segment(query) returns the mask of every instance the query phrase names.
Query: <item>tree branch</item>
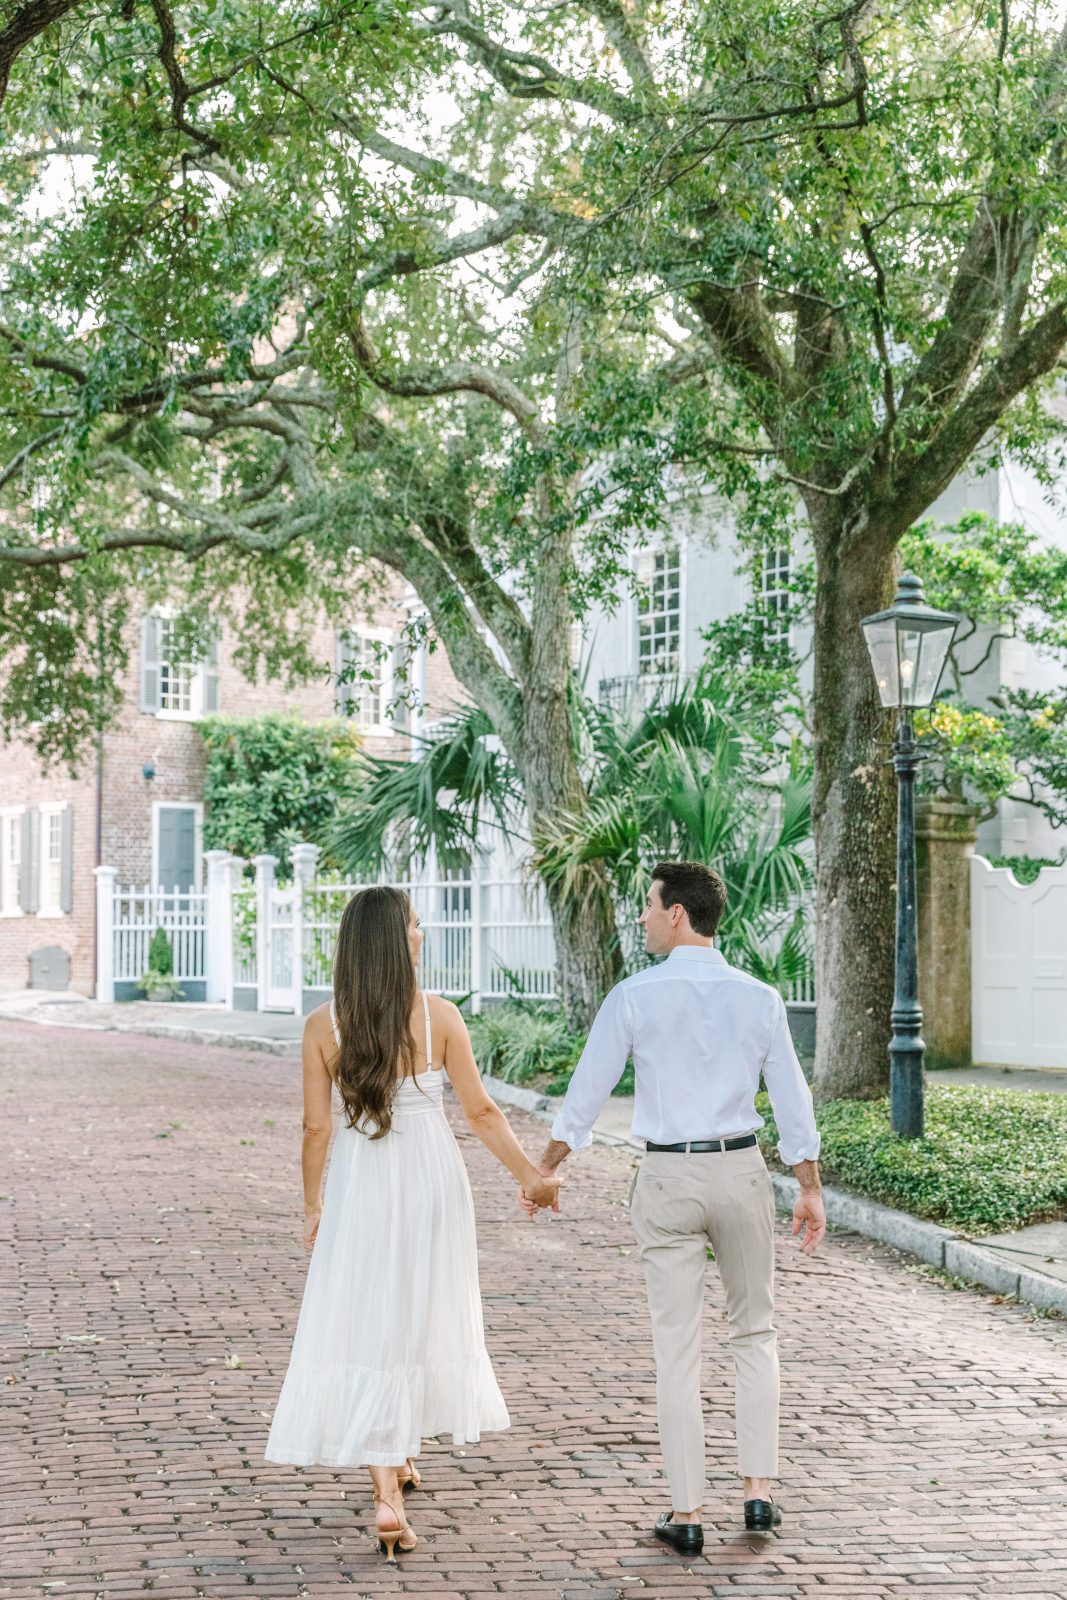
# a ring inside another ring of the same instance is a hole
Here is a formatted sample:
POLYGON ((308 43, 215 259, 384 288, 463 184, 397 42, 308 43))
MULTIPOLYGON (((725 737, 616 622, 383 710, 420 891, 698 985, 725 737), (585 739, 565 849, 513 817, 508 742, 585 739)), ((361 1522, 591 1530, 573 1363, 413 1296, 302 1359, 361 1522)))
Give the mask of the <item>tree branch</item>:
POLYGON ((525 435, 533 441, 541 440, 543 433, 536 405, 508 378, 500 373, 473 363, 456 362, 437 367, 412 365, 394 372, 386 368, 359 312, 354 312, 349 322, 349 339, 359 364, 379 389, 400 397, 434 396, 464 391, 482 394, 512 415, 525 435))
POLYGON ((8 87, 11 67, 21 51, 52 24, 80 4, 83 0, 28 0, 11 17, 0 33, 0 104, 4 100, 8 87))

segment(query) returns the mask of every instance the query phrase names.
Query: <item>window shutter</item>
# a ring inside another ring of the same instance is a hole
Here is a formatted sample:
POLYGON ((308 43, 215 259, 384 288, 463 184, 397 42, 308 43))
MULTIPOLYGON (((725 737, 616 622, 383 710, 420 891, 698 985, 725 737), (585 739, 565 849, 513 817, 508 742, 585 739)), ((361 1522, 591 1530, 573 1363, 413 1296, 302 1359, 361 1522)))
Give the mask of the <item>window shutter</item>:
POLYGON ((65 913, 70 913, 72 909, 73 861, 73 809, 69 804, 61 815, 61 870, 60 909, 65 913))
POLYGON ((39 854, 40 812, 34 807, 24 812, 22 818, 21 863, 20 871, 21 887, 20 901, 22 911, 35 914, 39 905, 39 879, 40 875, 39 854))
POLYGON ((159 687, 160 619, 156 615, 149 613, 142 619, 141 642, 141 691, 140 710, 153 714, 159 711, 159 687))
POLYGON ((8 884, 7 875, 10 869, 8 865, 9 851, 9 830, 13 830, 18 824, 18 819, 11 817, 0 817, 0 913, 8 910, 8 884))
POLYGON ((219 708, 219 644, 217 634, 212 640, 201 666, 202 680, 202 708, 205 715, 216 713, 219 708))

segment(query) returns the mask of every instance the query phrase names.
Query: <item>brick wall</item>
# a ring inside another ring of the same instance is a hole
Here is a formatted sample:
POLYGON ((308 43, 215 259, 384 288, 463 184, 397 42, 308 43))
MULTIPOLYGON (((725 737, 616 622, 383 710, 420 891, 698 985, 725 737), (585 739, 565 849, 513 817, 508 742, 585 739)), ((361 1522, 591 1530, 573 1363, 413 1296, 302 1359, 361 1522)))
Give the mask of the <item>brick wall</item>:
MULTIPOLYGON (((204 752, 195 721, 172 714, 140 711, 140 618, 130 623, 130 655, 123 712, 104 737, 101 764, 100 813, 100 860, 116 867, 119 883, 141 885, 150 881, 152 866, 153 806, 163 802, 199 803, 203 792, 204 752), (143 770, 149 763, 155 775, 146 780, 143 770)), ((22 988, 29 982, 29 957, 33 951, 56 944, 71 956, 71 988, 91 994, 95 975, 95 882, 92 870, 97 860, 97 754, 92 749, 84 752, 77 777, 58 770, 46 774, 29 746, 17 741, 4 744, 0 761, 0 806, 68 802, 73 810, 72 911, 56 919, 0 916, 0 988, 22 988)), ((325 619, 314 635, 313 648, 325 667, 321 680, 289 690, 263 678, 251 683, 233 665, 233 633, 224 628, 219 651, 219 712, 225 715, 251 715, 289 709, 311 720, 335 715, 335 632, 325 619)), ((426 656, 426 718, 440 717, 466 698, 441 647, 426 656)), ((365 624, 399 633, 406 614, 401 604, 402 585, 396 579, 371 614, 353 617, 353 627, 365 624)), ((384 755, 401 756, 409 746, 405 736, 368 737, 367 748, 384 755)))

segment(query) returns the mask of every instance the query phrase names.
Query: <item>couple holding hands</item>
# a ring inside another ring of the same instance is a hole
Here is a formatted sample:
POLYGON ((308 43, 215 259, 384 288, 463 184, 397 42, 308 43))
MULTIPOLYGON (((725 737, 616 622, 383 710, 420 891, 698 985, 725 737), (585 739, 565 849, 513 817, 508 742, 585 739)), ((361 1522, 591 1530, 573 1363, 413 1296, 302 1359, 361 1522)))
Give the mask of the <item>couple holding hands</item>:
POLYGON ((672 1508, 655 1522, 654 1535, 686 1555, 703 1548, 702 1506, 706 1472, 700 1377, 703 1288, 709 1243, 722 1279, 736 1379, 736 1430, 745 1527, 770 1532, 782 1519, 770 1489, 777 1472, 779 1380, 773 1312, 773 1189, 754 1131, 763 1125, 754 1103, 762 1074, 775 1111, 782 1157, 801 1181, 792 1224, 803 1251, 813 1253, 825 1230, 812 1099, 792 1046, 784 1003, 775 990, 728 965, 712 941, 726 902, 719 875, 696 862, 655 866, 642 921, 648 954, 667 958, 617 984, 600 1007, 541 1159, 534 1165, 482 1083, 462 1016, 453 1004, 418 989, 417 964, 424 934, 408 897, 398 889, 372 888, 357 892, 344 911, 334 959, 334 1001, 308 1016, 303 1041, 305 1245, 312 1253, 290 1359, 264 1455, 274 1463, 368 1468, 374 1486, 376 1535, 389 1562, 417 1545, 403 1495, 422 1481, 415 1460, 424 1439, 445 1435, 460 1447, 510 1423, 484 1342, 473 1203, 465 1165, 443 1109, 446 1074, 471 1130, 518 1180, 522 1210, 559 1209, 559 1169, 569 1154, 590 1144, 594 1122, 632 1055, 635 1072, 634 1136, 647 1142, 629 1201, 645 1273, 657 1375, 657 1412, 672 1508), (345 1112, 322 1193, 335 1086, 345 1112))

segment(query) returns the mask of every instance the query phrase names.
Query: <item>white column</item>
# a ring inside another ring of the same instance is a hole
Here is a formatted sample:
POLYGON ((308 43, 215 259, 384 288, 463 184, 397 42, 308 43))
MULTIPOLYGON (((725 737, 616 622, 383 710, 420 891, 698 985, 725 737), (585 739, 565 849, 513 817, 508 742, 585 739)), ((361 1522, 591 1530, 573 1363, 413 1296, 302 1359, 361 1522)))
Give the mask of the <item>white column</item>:
POLYGON ((223 849, 204 852, 207 865, 207 885, 205 951, 206 998, 209 1002, 220 1003, 229 1008, 233 1006, 233 951, 231 855, 223 849))
POLYGON ((303 1016, 304 974, 304 899, 306 888, 314 879, 317 861, 320 851, 318 846, 308 843, 298 843, 291 847, 290 853, 293 867, 293 904, 292 963, 293 1009, 296 1016, 303 1016))
POLYGON ((471 896, 470 945, 470 962, 471 1014, 478 1014, 482 1007, 483 960, 482 893, 481 861, 476 848, 472 853, 470 872, 471 896))
POLYGON ((114 903, 117 868, 102 865, 93 869, 96 880, 96 982, 95 997, 99 1002, 110 1003, 114 1001, 114 903))
POLYGON ((256 968, 257 1010, 264 1011, 267 1007, 267 997, 271 966, 271 950, 270 946, 271 930, 271 893, 274 883, 278 857, 268 853, 254 856, 256 892, 256 968))

